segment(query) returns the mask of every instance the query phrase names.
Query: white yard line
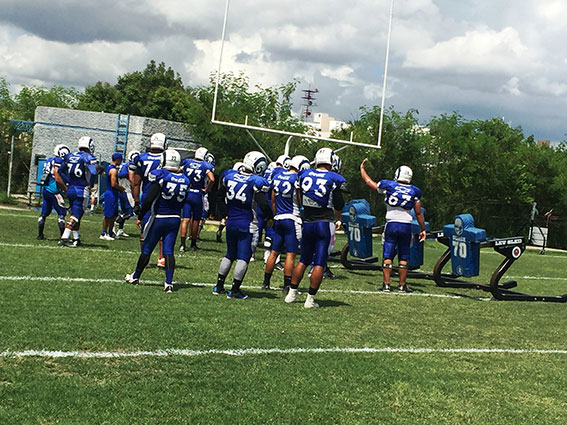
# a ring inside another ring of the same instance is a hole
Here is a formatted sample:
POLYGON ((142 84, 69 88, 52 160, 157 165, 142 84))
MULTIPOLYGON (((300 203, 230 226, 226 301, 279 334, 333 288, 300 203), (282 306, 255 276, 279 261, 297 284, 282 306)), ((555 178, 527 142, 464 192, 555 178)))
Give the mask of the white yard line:
MULTIPOLYGON (((320 289, 319 293, 332 293, 356 295, 373 295, 396 296, 411 296, 437 298, 460 299, 464 298, 485 301, 491 300, 487 298, 439 294, 421 293, 414 292, 409 294, 405 293, 398 293, 394 291, 387 293, 380 291, 350 290, 324 289, 320 289)), ((104 283, 121 284, 126 282, 122 279, 99 279, 75 277, 43 276, 0 276, 0 281, 25 281, 64 282, 91 283, 104 283)), ((199 282, 183 282, 175 281, 174 285, 182 285, 204 287, 214 287, 215 283, 199 282)), ((146 280, 142 279, 141 284, 163 285, 163 281, 151 280, 146 280)), ((259 289, 259 286, 251 286, 243 285, 242 288, 249 289, 259 289)))
POLYGON ((333 353, 356 354, 360 353, 365 354, 387 353, 392 354, 494 354, 563 355, 567 354, 567 350, 555 349, 528 349, 506 348, 404 348, 386 347, 382 348, 360 347, 332 347, 326 348, 273 348, 215 349, 203 350, 181 349, 169 349, 145 351, 102 351, 98 352, 88 351, 31 350, 16 351, 6 350, 0 353, 0 357, 5 358, 39 357, 46 358, 80 358, 84 359, 111 358, 156 357, 176 356, 189 357, 218 355, 237 356, 253 356, 275 354, 318 354, 333 353))

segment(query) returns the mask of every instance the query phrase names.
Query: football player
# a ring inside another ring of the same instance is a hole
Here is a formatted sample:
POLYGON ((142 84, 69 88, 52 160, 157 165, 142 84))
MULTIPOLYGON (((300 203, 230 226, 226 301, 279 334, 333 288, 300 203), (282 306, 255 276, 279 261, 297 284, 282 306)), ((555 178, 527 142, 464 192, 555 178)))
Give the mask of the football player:
POLYGON ((106 171, 107 184, 104 197, 104 215, 100 239, 107 240, 115 240, 116 236, 113 231, 114 223, 118 214, 118 210, 119 194, 125 192, 125 188, 119 184, 118 177, 118 170, 122 163, 123 155, 117 152, 112 154, 111 163, 107 166, 106 171))
MULTIPOLYGON (((166 136, 162 133, 154 133, 150 139, 150 151, 145 153, 140 154, 135 157, 130 165, 130 171, 133 172, 129 174, 131 183, 134 202, 134 213, 138 215, 140 208, 140 203, 144 201, 150 186, 149 177, 150 172, 162 167, 163 161, 163 153, 167 148, 167 141, 166 136)), ((158 267, 165 267, 165 259, 162 254, 161 243, 160 241, 160 254, 157 263, 158 267)), ((142 228, 150 217, 150 212, 148 211, 142 221, 142 228)), ((143 245, 143 231, 140 235, 140 245, 143 245)))
POLYGON ((188 194, 186 202, 183 208, 183 216, 180 235, 181 237, 180 251, 186 251, 185 245, 188 227, 190 231, 191 242, 189 250, 198 250, 197 243, 197 239, 199 232, 199 225, 203 211, 203 198, 211 189, 214 183, 213 165, 205 160, 209 150, 203 147, 201 147, 196 150, 194 159, 188 158, 182 161, 181 165, 183 173, 191 180, 191 185, 188 194))
MULTIPOLYGON (((217 190, 215 217, 220 217, 220 221, 218 229, 216 233, 216 241, 220 243, 222 240, 222 233, 226 225, 226 212, 223 213, 221 206, 224 205, 225 199, 224 200, 225 192, 220 190, 217 190)), ((233 166, 234 167, 226 172, 241 171, 243 168, 243 164, 241 161, 237 161, 233 166)), ((218 188, 222 187, 222 179, 218 179, 218 188)), ((226 208, 223 209, 226 210, 226 208)))
POLYGON ((136 156, 141 152, 134 150, 128 153, 128 160, 122 163, 118 171, 119 184, 125 188, 125 192, 119 192, 118 195, 119 206, 121 212, 116 220, 116 224, 118 225, 118 230, 115 229, 116 237, 129 237, 129 235, 124 232, 124 226, 126 221, 133 216, 133 206, 134 204, 132 192, 132 187, 130 183, 130 176, 132 172, 130 169, 130 165, 136 156))
POLYGON ((397 249, 398 261, 399 284, 398 291, 407 293, 412 292, 406 284, 411 241, 411 223, 413 219, 411 211, 413 209, 421 230, 419 237, 420 242, 424 241, 426 237, 425 221, 421 208, 421 200, 422 193, 420 189, 410 184, 413 174, 411 168, 407 166, 399 166, 394 175, 394 180, 381 180, 377 183, 370 178, 364 168, 369 159, 365 157, 360 166, 361 177, 370 188, 385 195, 384 199, 386 204, 386 224, 383 236, 384 240, 383 249, 383 280, 382 291, 390 291, 390 279, 395 255, 397 249))
POLYGON ((80 221, 88 205, 90 189, 92 182, 91 176, 96 176, 97 172, 97 158, 93 155, 95 147, 93 139, 88 136, 82 136, 78 142, 78 151, 66 155, 64 159, 64 166, 58 168, 58 173, 64 173, 69 182, 67 193, 70 202, 71 214, 66 224, 65 229, 58 244, 63 246, 75 248, 80 246, 80 238, 79 233, 80 221))
POLYGON ((344 204, 342 190, 346 184, 344 177, 337 173, 331 171, 335 155, 331 148, 321 148, 316 152, 315 163, 316 169, 310 169, 300 172, 299 177, 300 198, 304 213, 304 218, 301 255, 300 259, 293 271, 290 289, 284 301, 290 303, 297 301, 298 288, 307 267, 313 262, 314 266, 310 279, 310 285, 304 305, 305 308, 315 308, 319 307, 314 298, 321 284, 331 246, 334 245, 335 231, 335 220, 339 217, 344 204))
POLYGON ((272 216, 271 210, 267 203, 265 195, 269 188, 269 182, 261 176, 266 169, 267 163, 265 156, 259 152, 253 151, 246 154, 243 160, 242 171, 228 170, 224 173, 221 179, 222 184, 219 189, 222 193, 219 199, 222 203, 223 216, 228 216, 226 223, 226 235, 227 251, 220 264, 216 285, 213 290, 213 294, 217 295, 226 293, 224 288, 225 280, 231 268, 233 262, 236 262, 231 291, 227 294, 227 298, 247 299, 247 295, 243 294, 240 288, 246 273, 252 253, 253 234, 252 223, 254 219, 254 211, 257 203, 268 218, 272 216))
POLYGON ((174 252, 176 239, 181 222, 181 211, 186 198, 191 182, 180 170, 180 155, 176 150, 168 149, 164 154, 163 168, 157 168, 149 172, 147 179, 147 186, 143 202, 138 215, 137 223, 141 228, 143 235, 142 251, 139 257, 134 273, 125 275, 126 282, 138 285, 141 274, 149 262, 151 254, 158 242, 163 239, 163 254, 165 258, 165 278, 164 289, 166 293, 171 293, 173 289, 173 277, 175 266, 174 252), (142 227, 142 222, 149 213, 149 218, 142 227))
POLYGON ((54 156, 46 160, 44 164, 41 181, 43 187, 42 191, 43 201, 41 214, 38 220, 38 234, 37 239, 41 240, 45 239, 44 232, 45 220, 51 213, 54 208, 58 216, 58 225, 61 237, 65 228, 65 220, 66 210, 62 193, 66 191, 66 185, 58 171, 61 166, 64 166, 63 160, 66 155, 70 153, 70 149, 64 144, 60 144, 54 147, 54 156))
POLYGON ((284 292, 287 292, 291 284, 292 274, 297 250, 301 241, 302 222, 300 214, 298 191, 298 173, 310 168, 309 160, 304 156, 298 155, 289 161, 289 170, 277 174, 272 180, 273 189, 271 203, 275 214, 270 255, 267 259, 262 289, 269 289, 271 277, 278 257, 285 245, 286 259, 284 265, 284 292))

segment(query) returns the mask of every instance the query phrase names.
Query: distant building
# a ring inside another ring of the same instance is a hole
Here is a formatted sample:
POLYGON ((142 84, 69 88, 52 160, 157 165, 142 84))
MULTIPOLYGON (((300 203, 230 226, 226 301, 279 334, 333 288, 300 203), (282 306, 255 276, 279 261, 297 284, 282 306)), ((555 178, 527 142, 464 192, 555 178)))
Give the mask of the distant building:
POLYGON ((313 115, 313 121, 306 121, 304 124, 316 131, 318 137, 322 137, 329 138, 332 131, 336 131, 351 127, 349 123, 337 120, 325 113, 317 113, 313 115))
POLYGON ((545 140, 541 139, 543 140, 537 140, 537 142, 536 142, 538 146, 543 146, 550 147, 551 145, 551 144, 550 140, 545 140))

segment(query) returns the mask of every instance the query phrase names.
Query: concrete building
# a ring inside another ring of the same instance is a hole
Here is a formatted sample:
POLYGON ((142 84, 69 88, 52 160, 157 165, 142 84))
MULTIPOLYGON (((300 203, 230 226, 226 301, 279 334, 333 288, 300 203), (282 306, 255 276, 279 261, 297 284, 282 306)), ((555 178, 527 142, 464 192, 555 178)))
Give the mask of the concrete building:
POLYGON ((169 147, 180 149, 183 156, 183 151, 193 151, 197 146, 186 124, 157 119, 100 112, 95 112, 48 107, 38 107, 35 112, 35 121, 28 187, 28 193, 33 196, 39 189, 36 183, 40 180, 44 159, 53 156, 53 150, 56 145, 62 143, 67 144, 72 151, 76 151, 78 139, 83 136, 90 136, 95 141, 95 155, 101 162, 110 162, 112 154, 117 151, 128 153, 134 149, 144 153, 149 146, 149 140, 152 134, 158 132, 164 133, 168 138, 169 147))
POLYGON ((325 113, 317 113, 313 115, 313 121, 311 122, 306 121, 304 124, 308 126, 316 131, 318 136, 323 137, 329 138, 332 131, 340 130, 351 126, 347 123, 342 121, 337 120, 325 113))

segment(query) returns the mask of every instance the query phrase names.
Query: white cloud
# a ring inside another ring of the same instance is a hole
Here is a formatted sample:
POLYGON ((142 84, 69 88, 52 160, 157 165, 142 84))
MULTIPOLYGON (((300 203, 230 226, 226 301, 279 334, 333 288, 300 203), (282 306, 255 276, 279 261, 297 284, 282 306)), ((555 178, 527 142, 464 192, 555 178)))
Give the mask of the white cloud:
POLYGON ((404 63, 404 67, 463 73, 489 72, 508 73, 515 71, 520 64, 528 64, 531 54, 529 48, 523 44, 516 29, 508 27, 500 31, 496 31, 488 29, 479 29, 451 39, 437 43, 433 46, 428 48, 409 51, 404 63))
POLYGON ((519 88, 520 79, 516 77, 512 77, 511 79, 506 82, 502 88, 502 92, 508 93, 515 96, 520 96, 521 92, 519 88))

